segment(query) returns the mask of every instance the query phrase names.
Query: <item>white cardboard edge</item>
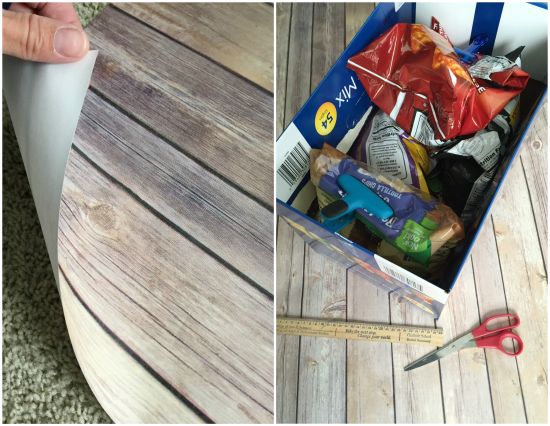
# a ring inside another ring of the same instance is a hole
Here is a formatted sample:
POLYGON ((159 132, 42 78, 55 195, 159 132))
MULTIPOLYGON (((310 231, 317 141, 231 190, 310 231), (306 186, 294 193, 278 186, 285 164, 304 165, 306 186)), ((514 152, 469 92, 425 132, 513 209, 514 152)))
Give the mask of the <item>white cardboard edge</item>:
POLYGON ((409 286, 415 290, 443 304, 445 304, 449 296, 444 290, 406 270, 379 256, 375 253, 374 257, 379 266, 380 270, 385 273, 389 270, 393 271, 405 278, 410 280, 417 285, 416 289, 410 282, 409 286), (422 285, 422 291, 418 290, 418 284, 422 285))

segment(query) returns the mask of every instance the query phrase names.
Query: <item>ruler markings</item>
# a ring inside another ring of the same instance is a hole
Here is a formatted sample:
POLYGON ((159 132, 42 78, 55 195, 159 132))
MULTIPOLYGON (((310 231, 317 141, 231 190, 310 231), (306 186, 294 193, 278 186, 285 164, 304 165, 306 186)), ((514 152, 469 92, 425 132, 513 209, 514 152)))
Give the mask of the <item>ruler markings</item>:
POLYGON ((302 336, 323 337, 360 340, 364 340, 399 343, 434 346, 443 346, 443 330, 430 328, 406 326, 396 326, 384 324, 355 323, 351 322, 320 320, 296 318, 277 318, 277 326, 276 330, 277 334, 298 335, 302 336))

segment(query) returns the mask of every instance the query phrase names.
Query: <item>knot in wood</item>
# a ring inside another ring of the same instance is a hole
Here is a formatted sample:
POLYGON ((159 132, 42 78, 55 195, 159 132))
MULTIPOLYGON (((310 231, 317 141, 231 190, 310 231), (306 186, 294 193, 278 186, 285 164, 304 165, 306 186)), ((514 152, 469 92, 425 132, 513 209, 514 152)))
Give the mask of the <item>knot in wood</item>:
POLYGON ((105 71, 107 76, 110 76, 115 73, 118 72, 118 65, 114 62, 111 61, 107 63, 105 67, 105 71))
POLYGON ((104 205, 99 205, 92 208, 91 209, 88 215, 91 224, 101 230, 108 231, 112 230, 116 228, 117 220, 117 216, 112 206, 104 205))
POLYGON ((534 140, 532 143, 532 148, 535 150, 540 150, 542 146, 542 144, 540 140, 534 140))
POLYGON ((324 317, 336 317, 341 316, 341 315, 346 313, 347 308, 346 301, 344 300, 340 300, 333 303, 327 300, 327 304, 323 310, 321 315, 324 317))
POLYGON ((480 364, 485 365, 486 362, 483 353, 477 352, 475 353, 474 353, 472 358, 473 358, 474 361, 480 364))
POLYGON ((306 365, 308 365, 314 368, 317 367, 318 364, 317 361, 312 358, 308 356, 305 360, 306 365))

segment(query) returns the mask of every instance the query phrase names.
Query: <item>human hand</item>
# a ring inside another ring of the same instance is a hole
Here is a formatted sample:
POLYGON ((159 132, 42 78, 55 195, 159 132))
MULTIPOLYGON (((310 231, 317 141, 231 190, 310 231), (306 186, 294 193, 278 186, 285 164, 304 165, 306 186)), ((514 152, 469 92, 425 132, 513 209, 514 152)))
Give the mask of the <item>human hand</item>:
POLYGON ((78 17, 71 3, 13 3, 8 10, 3 10, 3 54, 14 56, 22 59, 40 62, 57 63, 66 63, 79 61, 89 52, 89 39, 83 30, 78 17))

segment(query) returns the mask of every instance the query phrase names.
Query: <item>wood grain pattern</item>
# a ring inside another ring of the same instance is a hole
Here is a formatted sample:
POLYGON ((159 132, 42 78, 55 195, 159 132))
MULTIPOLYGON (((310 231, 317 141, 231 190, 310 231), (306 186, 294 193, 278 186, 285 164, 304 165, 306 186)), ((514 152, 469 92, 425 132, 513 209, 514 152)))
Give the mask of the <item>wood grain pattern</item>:
POLYGON ((306 3, 292 3, 292 10, 288 48, 288 64, 285 106, 285 127, 289 124, 300 109, 310 96, 311 66, 311 50, 313 15, 313 5, 306 3))
POLYGON ((526 348, 520 357, 516 357, 524 400, 527 420, 530 423, 546 423, 548 419, 547 343, 548 337, 547 323, 548 319, 547 311, 548 285, 532 209, 526 182, 519 161, 509 172, 504 186, 491 211, 498 250, 501 270, 509 312, 518 315, 523 322, 516 332, 522 339, 526 348))
POLYGON ((540 245, 543 255, 546 271, 548 263, 548 182, 546 178, 548 171, 548 100, 547 97, 540 109, 539 114, 525 140, 522 148, 521 161, 528 184, 530 198, 533 209, 540 245))
MULTIPOLYGON (((444 419, 440 381, 439 363, 432 363, 420 368, 405 372, 404 367, 429 353, 434 351, 436 347, 413 345, 402 345, 392 344, 393 357, 395 413, 395 423, 443 423, 444 419)), ((391 323, 397 325, 411 325, 425 327, 434 327, 434 320, 428 316, 422 311, 403 300, 390 296, 390 309, 391 323)), ((447 339, 446 329, 443 337, 447 339)))
POLYGON ((273 6, 263 3, 220 3, 114 3, 115 6, 171 37, 232 70, 273 93, 273 58, 274 44, 273 21, 273 6))
MULTIPOLYGON (((278 239, 282 242, 277 247, 277 275, 276 296, 277 308, 276 313, 278 317, 301 317, 301 307, 303 286, 305 242, 295 233, 289 225, 279 218, 278 239)), ((278 368, 276 372, 277 376, 276 387, 276 418, 278 423, 296 423, 298 382, 298 370, 300 343, 300 336, 276 335, 276 342, 277 355, 276 362, 278 368)))
MULTIPOLYGON (((445 422, 450 423, 494 423, 485 354, 485 350, 476 347, 456 352, 440 360, 441 379, 445 414, 445 422)), ((480 320, 477 305, 475 285, 471 261, 469 258, 453 288, 446 306, 437 323, 439 327, 444 329, 446 343, 457 339, 480 325, 480 320)))
POLYGON ((342 24, 345 19, 345 3, 315 3, 314 8, 312 51, 311 83, 311 93, 314 91, 342 53, 345 47, 345 32, 346 28, 342 24))
MULTIPOLYGON (((298 395, 298 410, 297 419, 298 423, 346 423, 346 340, 301 336, 298 395)), ((302 318, 332 318, 346 320, 346 275, 345 268, 314 252, 311 248, 306 246, 302 318)))
POLYGON ((160 220, 119 187, 114 185, 73 151, 67 171, 62 201, 59 239, 60 267, 78 295, 102 322, 173 389, 186 398, 207 417, 216 422, 272 422, 273 380, 273 311, 271 300, 216 261, 202 252, 192 243, 160 220))
MULTIPOLYGON (((471 256, 475 282, 480 321, 484 321, 487 317, 511 312, 506 298, 501 273, 492 220, 488 219, 483 226, 478 236, 471 256)), ((516 358, 506 356, 497 351, 486 350, 485 355, 488 371, 495 423, 526 423, 526 419, 520 380, 519 380, 516 358)))
MULTIPOLYGON (((59 228, 59 259, 64 288, 62 296, 69 329, 77 357, 96 396, 114 420, 121 423, 269 423, 274 421, 273 242, 273 95, 210 59, 206 53, 189 49, 166 35, 184 13, 187 19, 202 6, 138 5, 171 14, 167 28, 160 12, 148 26, 118 9, 109 6, 87 30, 100 53, 90 92, 85 101, 65 177, 59 228)), ((270 20, 258 20, 250 31, 273 31, 273 7, 253 4, 252 9, 271 10, 270 20)), ((219 7, 218 15, 231 6, 202 5, 210 12, 219 7)), ((251 61, 259 61, 266 53, 250 54, 251 61)), ((224 31, 231 29, 231 21, 226 21, 224 31)))
POLYGON ((374 10, 376 6, 376 3, 345 3, 345 45, 347 46, 363 25, 374 10))
POLYGON ((287 74, 289 43, 289 37, 292 7, 292 3, 276 3, 276 25, 277 29, 276 34, 277 41, 276 58, 277 67, 276 94, 276 137, 278 138, 285 128, 285 111, 287 78, 287 74))
POLYGON ((73 143, 110 176, 133 193, 140 200, 162 215, 168 221, 218 256, 268 292, 273 294, 273 216, 271 212, 207 171, 173 147, 135 123, 126 116, 93 93, 89 93, 73 143))
MULTIPOLYGON (((472 255, 457 282, 437 327, 444 328, 446 342, 463 335, 489 316, 508 312, 518 314, 523 322, 517 330, 530 354, 512 358, 492 350, 467 349, 441 361, 404 373, 403 367, 436 348, 407 345, 385 345, 373 342, 347 341, 346 373, 347 387, 344 395, 334 395, 334 389, 340 387, 340 378, 334 374, 340 370, 340 354, 337 350, 334 359, 323 362, 324 377, 319 377, 320 371, 310 377, 299 376, 298 404, 324 398, 328 405, 346 398, 348 423, 451 423, 456 422, 547 423, 547 289, 546 273, 547 231, 547 158, 547 108, 543 106, 527 139, 520 160, 507 177, 506 187, 501 191, 477 240, 472 255), (325 368, 328 362, 334 362, 332 369, 325 368), (384 351, 391 347, 389 360, 384 351)), ((371 316, 382 322, 386 315, 388 323, 434 327, 434 321, 416 308, 385 293, 380 296, 376 287, 348 272, 347 293, 347 320, 369 321, 371 316)), ((315 4, 311 29, 309 17, 302 16, 302 29, 291 27, 289 46, 299 42, 292 35, 299 34, 306 44, 289 50, 301 54, 289 57, 287 71, 289 79, 291 70, 300 70, 302 84, 315 88, 318 83, 314 64, 307 76, 308 58, 316 64, 315 46, 310 53, 304 52, 310 30, 314 47, 317 33, 336 22, 324 12, 327 6, 315 4)), ((318 266, 312 275, 306 267, 304 282, 317 281, 317 295, 304 291, 303 301, 322 298, 328 291, 322 277, 328 275, 334 281, 332 265, 306 246, 306 262, 318 265, 325 261, 328 272, 318 266)), ((346 46, 367 18, 374 5, 355 3, 346 5, 345 40, 346 46)), ((327 409, 309 405, 309 416, 298 416, 298 421, 328 422, 327 409)), ((286 126, 306 99, 293 102, 288 93, 284 119, 286 126), (289 104, 295 113, 289 116, 289 104)), ((327 43, 341 44, 340 38, 321 35, 327 43)), ((277 245, 288 245, 288 236, 281 233, 277 245)), ((312 368, 301 356, 299 368, 312 368)), ((300 93, 301 88, 293 88, 294 93, 300 93)), ((293 86, 289 80, 286 88, 293 86)))
MULTIPOLYGON (((347 422, 360 424, 371 423, 377 424, 394 422, 393 376, 392 365, 392 344, 381 342, 371 342, 348 340, 347 348, 347 422)), ((347 321, 390 324, 389 296, 387 292, 381 290, 364 279, 348 271, 347 276, 347 321)))
POLYGON ((60 271, 60 293, 68 329, 78 361, 93 392, 102 403, 105 410, 116 423, 187 423, 198 424, 206 422, 188 407, 154 377, 135 359, 122 348, 100 325, 89 313, 75 295, 60 271), (123 394, 126 404, 118 404, 119 396, 123 394), (144 386, 150 390, 146 395, 142 391, 144 386), (105 386, 105 377, 109 377, 109 385, 105 386))
POLYGON ((87 29, 92 45, 100 50, 92 79, 92 87, 118 106, 165 138, 216 173, 269 206, 273 206, 273 96, 253 86, 246 81, 187 48, 140 24, 130 17, 110 7, 100 15, 87 29))

